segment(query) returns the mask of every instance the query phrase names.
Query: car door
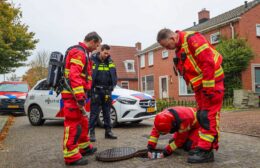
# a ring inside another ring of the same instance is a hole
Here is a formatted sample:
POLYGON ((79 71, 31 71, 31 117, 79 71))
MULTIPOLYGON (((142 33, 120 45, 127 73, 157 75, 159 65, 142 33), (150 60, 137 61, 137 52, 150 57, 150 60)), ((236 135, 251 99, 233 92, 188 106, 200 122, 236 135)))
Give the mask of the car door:
POLYGON ((41 107, 43 114, 45 118, 54 118, 59 111, 60 109, 60 96, 57 97, 55 92, 50 90, 50 89, 48 85, 46 80, 40 82, 38 86, 36 86, 34 90, 35 90, 35 98, 37 102, 37 104, 41 107))

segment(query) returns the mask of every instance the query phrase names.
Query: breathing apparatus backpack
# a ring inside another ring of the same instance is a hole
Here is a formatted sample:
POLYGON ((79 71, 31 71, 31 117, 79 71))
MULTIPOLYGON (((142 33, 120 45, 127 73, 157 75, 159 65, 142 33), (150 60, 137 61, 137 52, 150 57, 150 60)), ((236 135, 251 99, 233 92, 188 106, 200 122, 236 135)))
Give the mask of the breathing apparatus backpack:
MULTIPOLYGON (((61 52, 57 52, 57 51, 51 53, 49 61, 48 69, 47 84, 57 93, 57 97, 65 87, 65 90, 68 86, 65 84, 70 82, 64 82, 64 80, 68 80, 65 77, 65 70, 66 58, 68 54, 68 53, 71 49, 76 48, 82 51, 86 54, 86 51, 82 46, 78 45, 74 45, 76 46, 69 47, 66 52, 65 54, 65 58, 64 56, 61 52)), ((86 67, 85 65, 84 69, 86 67)))

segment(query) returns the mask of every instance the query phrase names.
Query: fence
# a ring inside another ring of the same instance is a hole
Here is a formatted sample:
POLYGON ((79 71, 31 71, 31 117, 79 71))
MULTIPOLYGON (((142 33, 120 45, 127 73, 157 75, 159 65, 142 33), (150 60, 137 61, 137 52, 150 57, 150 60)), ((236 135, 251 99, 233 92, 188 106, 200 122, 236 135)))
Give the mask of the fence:
MULTIPOLYGON (((196 107, 197 105, 196 101, 179 100, 175 100, 171 98, 167 98, 169 99, 163 99, 163 100, 161 99, 157 100, 157 111, 159 112, 166 108, 173 106, 179 106, 192 107, 196 107)), ((233 98, 226 98, 228 99, 224 99, 222 108, 228 108, 233 107, 233 98)))

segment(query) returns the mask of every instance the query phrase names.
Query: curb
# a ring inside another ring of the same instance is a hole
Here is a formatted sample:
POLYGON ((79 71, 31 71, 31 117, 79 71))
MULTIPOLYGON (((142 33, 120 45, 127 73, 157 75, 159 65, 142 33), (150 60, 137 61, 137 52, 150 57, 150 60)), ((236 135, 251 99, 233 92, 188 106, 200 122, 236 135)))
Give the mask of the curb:
POLYGON ((0 133, 1 133, 8 120, 8 117, 0 117, 0 133))

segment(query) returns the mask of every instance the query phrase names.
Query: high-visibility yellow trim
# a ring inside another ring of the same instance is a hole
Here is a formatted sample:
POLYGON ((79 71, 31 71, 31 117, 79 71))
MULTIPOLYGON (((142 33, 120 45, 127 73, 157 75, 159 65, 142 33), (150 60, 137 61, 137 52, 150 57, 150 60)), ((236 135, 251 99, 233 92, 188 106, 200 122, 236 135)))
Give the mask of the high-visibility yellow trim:
POLYGON ((69 69, 65 69, 65 70, 64 74, 65 72, 65 77, 68 78, 70 70, 69 69))
POLYGON ((84 67, 84 65, 81 60, 79 60, 72 58, 70 61, 70 63, 72 63, 82 66, 80 67, 84 67))
POLYGON ((89 75, 88 78, 88 80, 92 80, 92 76, 89 75))
POLYGON ((70 91, 66 90, 62 90, 61 94, 62 93, 66 93, 64 94, 68 93, 72 93, 70 91))
POLYGON ((210 48, 209 47, 208 43, 206 43, 197 48, 195 52, 195 56, 197 56, 203 51, 206 49, 210 48))
POLYGON ((74 92, 74 94, 86 93, 84 91, 84 90, 83 86, 79 86, 79 87, 72 88, 74 92))
POLYGON ((208 134, 204 134, 200 132, 199 133, 200 138, 204 140, 209 142, 213 142, 214 140, 214 136, 208 134))
POLYGON ((107 67, 98 67, 98 70, 101 71, 109 71, 109 68, 107 67))
POLYGON ((158 138, 153 136, 150 136, 149 139, 150 142, 157 143, 158 142, 158 138))
POLYGON ((188 126, 184 129, 179 129, 179 131, 177 132, 181 133, 190 131, 191 129, 190 125, 188 126))
POLYGON ((191 79, 190 81, 192 84, 200 80, 202 80, 203 76, 201 73, 200 75, 191 79))
POLYGON ((215 85, 215 80, 202 80, 202 83, 203 87, 214 87, 215 85))
POLYGON ((96 67, 95 63, 92 67, 92 69, 95 69, 96 67))
POLYGON ((215 78, 216 78, 222 75, 224 72, 221 66, 219 69, 215 71, 215 78))
POLYGON ((79 143, 78 145, 80 149, 84 149, 88 147, 91 143, 89 142, 85 142, 83 143, 79 143))
POLYGON ((83 73, 81 73, 80 75, 81 77, 85 77, 87 76, 83 73))
POLYGON ((196 123, 197 121, 197 111, 193 111, 195 110, 192 108, 190 108, 192 111, 194 115, 194 120, 192 124, 193 127, 196 123))
POLYGON ((115 66, 115 64, 113 63, 109 63, 109 68, 114 68, 115 66))
POLYGON ((63 154, 64 152, 64 158, 67 158, 79 153, 79 148, 77 147, 74 149, 70 151, 69 152, 66 146, 67 142, 68 142, 69 134, 69 127, 66 127, 65 130, 64 141, 64 145, 63 143, 64 147, 63 154))
POLYGON ((173 151, 177 149, 177 147, 175 143, 176 142, 173 142, 169 144, 172 150, 173 151))

